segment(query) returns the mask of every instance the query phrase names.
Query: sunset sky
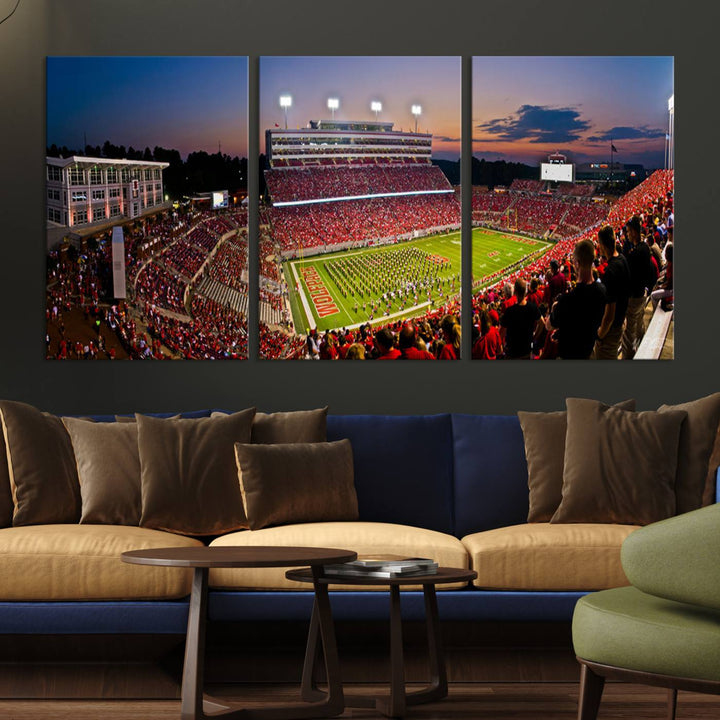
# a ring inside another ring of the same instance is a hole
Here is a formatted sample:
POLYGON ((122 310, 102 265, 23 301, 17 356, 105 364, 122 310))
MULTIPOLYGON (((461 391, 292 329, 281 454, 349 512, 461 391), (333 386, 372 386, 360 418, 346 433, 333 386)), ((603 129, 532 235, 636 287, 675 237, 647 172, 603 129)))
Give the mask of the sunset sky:
POLYGON ((137 149, 160 147, 178 149, 183 157, 193 151, 218 152, 218 141, 224 154, 247 157, 247 59, 243 57, 50 57, 47 61, 47 143, 78 149, 83 146, 85 135, 89 145, 101 145, 107 140, 114 144, 137 149))
POLYGON ((578 163, 609 160, 611 139, 618 152, 614 160, 623 163, 640 163, 649 168, 663 167, 665 135, 668 125, 668 99, 673 93, 673 57, 474 57, 472 68, 473 104, 473 156, 489 160, 504 159, 537 165, 556 149, 578 163))
POLYGON ((458 160, 460 153, 461 109, 461 65, 459 57, 261 57, 260 62, 260 151, 265 152, 264 131, 277 125, 284 127, 284 111, 279 104, 279 96, 289 93, 293 103, 288 112, 288 128, 306 127, 310 120, 330 119, 332 113, 327 107, 328 97, 339 98, 340 104, 334 116, 338 120, 373 120, 375 115, 370 108, 371 101, 380 101, 383 108, 378 120, 394 123, 396 129, 411 130, 415 127, 411 107, 414 103, 422 106, 422 113, 418 122, 418 131, 433 133, 433 157, 458 160))

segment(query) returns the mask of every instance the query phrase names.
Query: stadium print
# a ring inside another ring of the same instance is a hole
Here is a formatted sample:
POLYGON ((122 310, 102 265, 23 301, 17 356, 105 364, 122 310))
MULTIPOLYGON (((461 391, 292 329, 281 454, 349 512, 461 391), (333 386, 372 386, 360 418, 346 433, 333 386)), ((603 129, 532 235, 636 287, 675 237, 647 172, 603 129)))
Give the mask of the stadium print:
POLYGON ((54 359, 247 359, 248 252, 247 205, 247 59, 243 57, 52 57, 47 59, 47 232, 46 357, 54 359))
POLYGON ((461 85, 459 57, 261 57, 260 62, 261 193, 260 224, 260 356, 267 359, 458 359, 460 354, 461 259, 459 174, 461 85))
POLYGON ((472 64, 473 110, 472 207, 472 265, 473 359, 671 359, 674 355, 673 294, 674 198, 674 94, 672 57, 475 57, 472 64))

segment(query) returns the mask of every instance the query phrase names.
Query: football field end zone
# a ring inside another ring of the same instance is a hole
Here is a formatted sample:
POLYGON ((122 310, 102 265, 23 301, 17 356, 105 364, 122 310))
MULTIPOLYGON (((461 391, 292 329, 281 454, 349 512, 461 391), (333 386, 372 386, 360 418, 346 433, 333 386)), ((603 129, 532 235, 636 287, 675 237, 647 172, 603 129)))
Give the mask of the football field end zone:
POLYGON ((480 258, 477 253, 476 242, 482 235, 487 236, 483 239, 492 241, 492 235, 496 238, 501 248, 508 242, 520 242, 531 240, 538 245, 537 256, 528 259, 523 265, 523 268, 535 261, 551 249, 555 243, 537 238, 530 238, 524 235, 510 231, 481 227, 473 227, 472 232, 471 291, 473 296, 485 289, 488 285, 501 281, 503 277, 497 277, 493 279, 489 279, 490 274, 499 273, 506 274, 515 263, 521 261, 519 259, 504 266, 494 267, 482 273, 481 268, 487 266, 479 266, 480 258))
MULTIPOLYGON (((292 270, 296 288, 299 288, 298 294, 306 316, 306 323, 302 326, 311 329, 315 329, 317 325, 308 303, 303 286, 299 279, 294 261, 291 261, 290 265, 292 270)), ((295 322, 296 329, 298 326, 297 322, 295 322)))

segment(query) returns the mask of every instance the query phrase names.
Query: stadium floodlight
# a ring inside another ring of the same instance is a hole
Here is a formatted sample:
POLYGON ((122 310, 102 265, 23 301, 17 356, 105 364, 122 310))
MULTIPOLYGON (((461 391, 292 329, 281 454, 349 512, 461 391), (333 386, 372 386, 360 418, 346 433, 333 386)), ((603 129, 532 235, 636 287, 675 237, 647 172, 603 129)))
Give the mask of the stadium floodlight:
POLYGON ((327 103, 328 109, 330 109, 332 114, 332 118, 334 121, 334 113, 339 107, 339 98, 328 98, 327 103))
POLYGON ((289 95, 281 95, 279 99, 280 105, 284 110, 285 118, 285 128, 287 131, 288 125, 288 108, 292 106, 292 97, 289 95))
POLYGON ((418 127, 418 118, 422 112, 422 108, 419 104, 415 104, 411 106, 411 112, 415 118, 415 133, 417 133, 418 127))
POLYGON ((375 112, 376 116, 376 121, 377 121, 379 114, 382 110, 382 103, 378 101, 372 101, 371 104, 371 111, 375 112))

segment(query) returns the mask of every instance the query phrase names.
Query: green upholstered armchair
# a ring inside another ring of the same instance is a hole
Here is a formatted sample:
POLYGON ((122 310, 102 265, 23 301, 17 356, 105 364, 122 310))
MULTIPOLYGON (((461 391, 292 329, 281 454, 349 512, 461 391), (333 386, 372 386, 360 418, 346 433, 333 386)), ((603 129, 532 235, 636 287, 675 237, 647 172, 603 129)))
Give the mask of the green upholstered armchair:
POLYGON ((669 688, 668 719, 675 720, 677 689, 720 694, 720 503, 656 523, 631 533, 622 546, 621 563, 632 586, 592 593, 582 598, 576 606, 572 626, 574 648, 581 666, 581 681, 578 720, 596 720, 605 679, 614 679, 669 688))

